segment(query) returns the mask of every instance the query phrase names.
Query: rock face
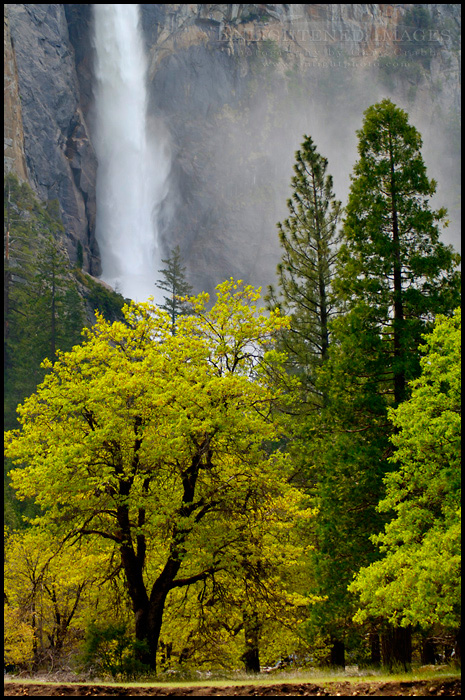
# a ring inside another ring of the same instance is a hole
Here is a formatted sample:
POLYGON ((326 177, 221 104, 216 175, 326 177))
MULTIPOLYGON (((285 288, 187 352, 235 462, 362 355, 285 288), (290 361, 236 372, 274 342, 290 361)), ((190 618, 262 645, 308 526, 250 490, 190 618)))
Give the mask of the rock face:
MULTIPOLYGON (((294 154, 308 132, 315 140, 321 153, 328 158, 337 196, 344 202, 357 152, 356 129, 361 127, 364 108, 386 96, 408 111, 412 121, 423 134, 428 173, 441 184, 437 205, 449 206, 452 223, 449 242, 458 227, 458 119, 460 99, 459 59, 460 5, 166 5, 140 5, 143 30, 150 62, 150 113, 154 129, 166 140, 172 160, 168 193, 158 216, 164 253, 179 244, 194 290, 210 289, 231 274, 255 285, 273 283, 280 252, 275 223, 286 216, 294 154)), ((95 275, 99 273, 98 249, 95 240, 95 193, 96 161, 91 142, 92 101, 91 5, 6 5, 15 52, 8 53, 10 106, 6 125, 16 133, 7 156, 20 167, 22 134, 28 179, 42 197, 60 199, 72 260, 79 240, 85 252, 84 269, 95 275), (15 60, 21 106, 15 94, 15 60)))
POLYGON ((80 104, 80 96, 73 51, 68 36, 68 29, 63 5, 6 5, 14 49, 22 111, 22 126, 28 180, 41 199, 59 199, 67 237, 66 243, 71 260, 76 261, 78 241, 83 247, 86 268, 98 275, 100 263, 95 238, 95 197, 96 159, 80 104))
MULTIPOLYGON (((142 5, 142 18, 151 64, 151 110, 169 126, 173 159, 170 187, 161 227, 165 248, 178 244, 189 265, 190 278, 196 288, 211 290, 212 285, 231 275, 262 286, 274 281, 276 265, 281 253, 275 224, 286 216, 294 154, 308 132, 329 160, 329 170, 334 176, 336 195, 344 201, 349 187, 349 175, 357 156, 355 130, 361 126, 364 108, 387 95, 407 110, 430 146, 427 162, 436 168, 429 174, 446 183, 445 191, 448 195, 454 182, 450 155, 459 137, 453 130, 460 92, 458 43, 460 22, 460 7, 436 5, 142 5)), ((454 208, 453 195, 445 202, 454 208)))
POLYGON ((12 44, 7 12, 4 5, 4 123, 5 127, 4 140, 4 167, 5 173, 14 172, 22 181, 27 179, 24 145, 21 104, 20 100, 15 56, 12 44))

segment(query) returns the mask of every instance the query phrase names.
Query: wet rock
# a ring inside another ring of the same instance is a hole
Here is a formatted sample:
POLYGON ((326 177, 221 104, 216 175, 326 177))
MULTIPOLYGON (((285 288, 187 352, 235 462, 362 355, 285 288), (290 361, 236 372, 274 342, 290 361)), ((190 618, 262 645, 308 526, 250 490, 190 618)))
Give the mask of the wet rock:
POLYGON ((15 54, 22 111, 22 121, 28 180, 42 200, 58 199, 66 232, 66 242, 71 261, 76 261, 78 240, 83 247, 86 268, 95 273, 99 272, 98 250, 95 241, 95 190, 96 160, 87 127, 79 104, 79 87, 76 73, 74 54, 69 40, 67 24, 63 5, 18 5, 8 4, 7 8, 15 54))

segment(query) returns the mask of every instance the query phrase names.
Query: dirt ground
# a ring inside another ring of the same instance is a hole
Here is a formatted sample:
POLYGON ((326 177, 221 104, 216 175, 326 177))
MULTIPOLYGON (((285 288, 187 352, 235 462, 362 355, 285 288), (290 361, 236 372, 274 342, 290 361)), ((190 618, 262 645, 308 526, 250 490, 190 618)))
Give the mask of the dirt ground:
POLYGON ((325 683, 320 685, 312 683, 281 683, 261 685, 234 685, 219 687, 208 686, 176 687, 131 687, 96 685, 64 684, 60 685, 13 682, 5 681, 4 696, 166 696, 330 696, 418 696, 422 695, 435 696, 450 696, 461 695, 461 681, 457 679, 436 680, 377 682, 352 682, 346 681, 325 683))

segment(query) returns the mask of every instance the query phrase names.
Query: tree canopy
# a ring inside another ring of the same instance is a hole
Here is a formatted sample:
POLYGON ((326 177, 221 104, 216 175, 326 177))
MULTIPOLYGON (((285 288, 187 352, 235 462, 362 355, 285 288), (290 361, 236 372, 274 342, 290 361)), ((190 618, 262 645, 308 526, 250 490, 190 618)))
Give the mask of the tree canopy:
POLYGON ((454 629, 460 626, 461 455, 461 312, 458 308, 452 317, 439 316, 431 333, 425 336, 426 343, 421 360, 422 375, 411 383, 411 398, 388 413, 397 431, 390 438, 397 451, 390 460, 399 467, 385 477, 386 494, 378 506, 379 510, 395 512, 394 518, 387 523, 382 533, 371 537, 379 547, 383 558, 360 570, 350 588, 360 595, 361 606, 355 617, 360 622, 371 616, 381 616, 399 625, 419 624, 426 629, 436 623, 454 629))
POLYGON ((20 497, 32 496, 44 511, 38 520, 69 541, 78 541, 83 537, 99 538, 119 553, 135 618, 136 637, 147 645, 141 661, 154 668, 166 597, 174 589, 207 581, 223 570, 249 581, 249 605, 258 606, 257 596, 264 600, 285 594, 279 584, 279 571, 299 555, 300 544, 290 534, 300 517, 308 517, 300 493, 286 482, 286 455, 271 446, 279 439, 280 427, 273 418, 272 406, 282 399, 274 383, 274 375, 280 372, 280 357, 270 349, 273 336, 288 323, 277 311, 269 314, 255 308, 260 292, 231 280, 217 287, 218 300, 208 312, 204 310, 208 295, 191 299, 197 314, 179 318, 175 337, 171 333, 171 318, 150 303, 125 307, 125 322, 107 323, 100 315, 95 326, 87 331, 87 342, 67 353, 58 353, 58 359, 36 392, 18 408, 21 428, 7 434, 7 455, 21 467, 12 472, 12 481, 20 497), (254 587, 259 571, 261 584, 254 587))
POLYGON ((213 304, 206 293, 192 297, 178 247, 171 251, 156 286, 166 294, 163 305, 128 303, 120 313, 122 299, 81 270, 71 269, 61 242, 63 229, 55 202, 39 203, 30 189, 10 176, 6 179, 5 308, 6 427, 5 466, 18 497, 7 499, 5 555, 6 662, 34 666, 80 650, 85 664, 113 676, 204 666, 260 671, 261 665, 297 651, 314 662, 344 667, 349 650, 351 663, 410 667, 415 633, 423 663, 434 662, 434 644, 458 641, 460 605, 460 295, 459 256, 440 240, 447 213, 430 205, 437 184, 427 177, 419 133, 404 112, 386 98, 365 111, 344 219, 327 171, 328 164, 308 135, 297 152, 288 217, 278 224, 282 251, 277 292, 271 287, 263 307, 259 290, 231 278, 218 286, 213 304), (84 295, 90 327, 78 336, 84 295))
MULTIPOLYGON (((311 608, 312 629, 324 630, 337 641, 348 638, 356 605, 354 594, 347 589, 357 571, 375 561, 380 554, 369 537, 382 528, 390 514, 376 510, 385 493, 384 476, 395 468, 388 458, 394 451, 389 439, 394 429, 388 418, 388 410, 408 398, 408 381, 418 376, 422 336, 438 313, 451 314, 460 299, 458 255, 439 240, 441 222, 445 220, 446 210, 432 211, 429 200, 437 185, 427 177, 421 151, 421 137, 404 112, 387 99, 366 109, 362 128, 358 132, 359 159, 355 165, 340 236, 341 240, 332 287, 339 314, 330 322, 331 338, 327 358, 319 370, 317 386, 326 399, 322 408, 307 420, 307 435, 313 449, 307 451, 312 460, 307 470, 312 491, 319 513, 314 522, 315 549, 311 556, 314 566, 313 592, 328 594, 328 602, 311 608)), ((385 664, 410 663, 408 658, 388 656, 409 647, 398 639, 395 644, 386 642, 383 647, 385 664)))

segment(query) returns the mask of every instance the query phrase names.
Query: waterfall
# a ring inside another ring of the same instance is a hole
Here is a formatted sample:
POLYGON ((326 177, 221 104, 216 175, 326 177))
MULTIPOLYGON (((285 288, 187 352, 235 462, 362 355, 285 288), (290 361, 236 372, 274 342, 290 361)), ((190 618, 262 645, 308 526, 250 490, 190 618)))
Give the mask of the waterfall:
POLYGON ((158 296, 155 284, 161 264, 156 223, 157 211, 164 197, 169 165, 169 158, 164 142, 157 139, 149 132, 147 118, 147 64, 139 18, 139 5, 95 4, 93 8, 94 14, 95 83, 94 88, 94 115, 93 138, 98 162, 96 235, 100 250, 102 265, 101 278, 125 296, 138 301, 145 301, 149 295, 158 296))

